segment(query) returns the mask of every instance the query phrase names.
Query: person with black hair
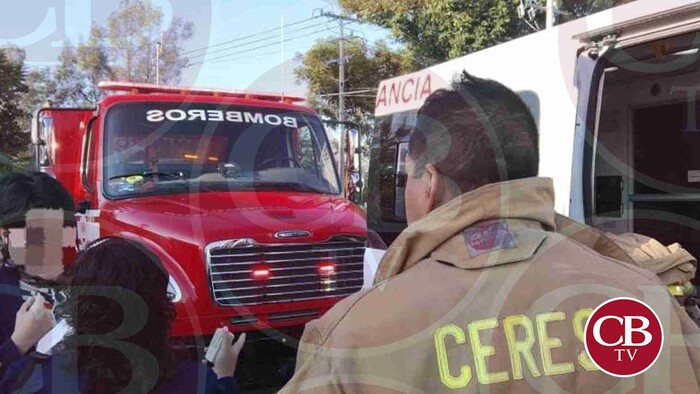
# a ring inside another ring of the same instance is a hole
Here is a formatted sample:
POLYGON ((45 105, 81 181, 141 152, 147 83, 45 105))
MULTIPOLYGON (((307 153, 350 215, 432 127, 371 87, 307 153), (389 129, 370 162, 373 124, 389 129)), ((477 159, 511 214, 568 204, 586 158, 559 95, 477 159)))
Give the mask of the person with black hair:
POLYGON ((379 266, 373 287, 342 300, 318 320, 308 323, 299 348, 296 373, 282 393, 469 392, 524 393, 556 391, 569 392, 607 392, 626 387, 640 387, 659 382, 652 390, 700 392, 700 349, 680 342, 662 349, 662 366, 652 368, 641 377, 624 380, 601 372, 584 351, 585 324, 593 309, 617 294, 645 300, 667 319, 663 329, 676 338, 699 336, 700 332, 654 274, 634 264, 606 257, 569 236, 559 233, 552 179, 538 177, 538 128, 528 108, 516 93, 496 81, 477 78, 465 72, 448 88, 431 93, 419 111, 415 129, 410 132, 407 161, 406 212, 409 225, 388 249, 379 266))
POLYGON ((0 375, 12 363, 28 352, 52 326, 52 319, 43 306, 45 300, 36 293, 46 294, 59 285, 57 280, 64 269, 64 262, 70 260, 75 251, 75 230, 74 201, 62 185, 49 175, 38 172, 14 172, 0 176, 0 252, 2 259, 0 266, 0 375), (14 330, 17 324, 23 329, 14 330))
POLYGON ((168 293, 169 276, 158 257, 137 242, 115 237, 106 237, 89 244, 66 273, 67 299, 55 313, 71 327, 53 355, 42 363, 43 380, 38 390, 24 387, 18 376, 7 374, 0 389, 13 390, 21 389, 30 394, 75 392, 96 393, 136 392, 141 393, 237 393, 238 388, 234 375, 238 357, 245 341, 245 333, 234 342, 233 334, 226 332, 212 369, 179 354, 172 345, 170 331, 175 312, 172 300, 174 295, 168 293))

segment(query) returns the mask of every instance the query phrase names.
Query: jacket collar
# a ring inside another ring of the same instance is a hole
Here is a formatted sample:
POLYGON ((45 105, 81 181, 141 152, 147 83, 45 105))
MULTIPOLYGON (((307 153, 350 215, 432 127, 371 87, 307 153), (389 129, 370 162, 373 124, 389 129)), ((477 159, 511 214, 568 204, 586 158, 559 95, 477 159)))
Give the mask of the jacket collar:
POLYGON ((555 220, 553 181, 549 178, 527 178, 512 181, 490 184, 462 195, 433 211, 424 218, 414 223, 402 232, 387 251, 380 264, 375 279, 375 284, 394 276, 416 264, 427 257, 441 245, 465 229, 479 222, 498 219, 518 219, 537 222, 546 230, 555 230, 555 220))

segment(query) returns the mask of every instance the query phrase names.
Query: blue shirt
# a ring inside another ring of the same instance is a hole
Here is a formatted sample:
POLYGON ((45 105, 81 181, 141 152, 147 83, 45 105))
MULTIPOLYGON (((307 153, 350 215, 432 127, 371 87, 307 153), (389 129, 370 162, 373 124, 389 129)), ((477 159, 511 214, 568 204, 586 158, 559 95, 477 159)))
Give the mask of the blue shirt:
MULTIPOLYGON (((38 360, 24 357, 8 369, 0 385, 0 394, 20 389, 22 393, 33 394, 78 393, 85 376, 76 371, 76 364, 72 356, 58 354, 45 360, 38 360)), ((194 361, 187 360, 177 363, 177 370, 172 379, 155 387, 151 392, 155 394, 165 393, 182 394, 198 393, 205 394, 235 394, 239 392, 237 381, 233 377, 218 379, 211 368, 194 361)))
POLYGON ((3 343, 10 338, 14 329, 16 314, 22 304, 22 294, 19 283, 20 279, 20 275, 18 270, 0 263, 0 343, 3 343))
POLYGON ((16 314, 22 304, 22 294, 19 284, 19 272, 15 269, 0 263, 0 376, 3 376, 6 370, 10 364, 20 359, 21 356, 16 346, 12 342, 10 338, 14 330, 16 314))

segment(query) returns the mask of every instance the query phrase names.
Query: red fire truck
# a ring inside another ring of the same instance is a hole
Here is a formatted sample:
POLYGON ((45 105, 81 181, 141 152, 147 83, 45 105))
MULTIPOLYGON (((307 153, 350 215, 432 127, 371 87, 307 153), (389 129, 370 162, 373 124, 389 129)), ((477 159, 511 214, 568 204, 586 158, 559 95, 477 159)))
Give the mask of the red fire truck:
POLYGON ((112 92, 94 108, 46 108, 37 113, 33 128, 33 150, 38 168, 55 176, 72 194, 78 205, 78 247, 102 236, 117 236, 137 241, 161 258, 171 277, 171 291, 175 296, 177 316, 172 332, 177 336, 211 335, 222 324, 236 332, 265 330, 284 334, 321 315, 342 298, 362 288, 366 228, 365 213, 341 196, 339 177, 324 126, 313 110, 297 104, 304 99, 279 95, 122 83, 102 83, 100 88, 112 92))

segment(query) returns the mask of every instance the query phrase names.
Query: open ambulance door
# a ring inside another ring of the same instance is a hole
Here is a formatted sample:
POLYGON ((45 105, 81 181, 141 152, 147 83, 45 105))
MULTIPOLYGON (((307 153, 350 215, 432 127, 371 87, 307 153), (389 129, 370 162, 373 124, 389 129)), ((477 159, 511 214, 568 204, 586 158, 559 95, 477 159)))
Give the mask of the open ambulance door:
POLYGON ((700 15, 696 9, 693 13, 684 8, 671 10, 666 14, 627 23, 625 26, 589 33, 580 38, 584 46, 577 61, 576 82, 578 89, 577 119, 572 173, 570 217, 607 232, 618 233, 634 232, 655 238, 667 245, 679 243, 695 256, 700 256, 700 123, 696 114, 700 107, 696 99, 700 82, 700 15))
POLYGON ((576 67, 575 84, 578 89, 577 110, 574 145, 570 207, 569 216, 580 221, 590 223, 589 219, 594 211, 594 198, 593 193, 595 186, 594 172, 597 123, 600 103, 601 84, 604 80, 606 61, 587 50, 580 53, 576 67))

